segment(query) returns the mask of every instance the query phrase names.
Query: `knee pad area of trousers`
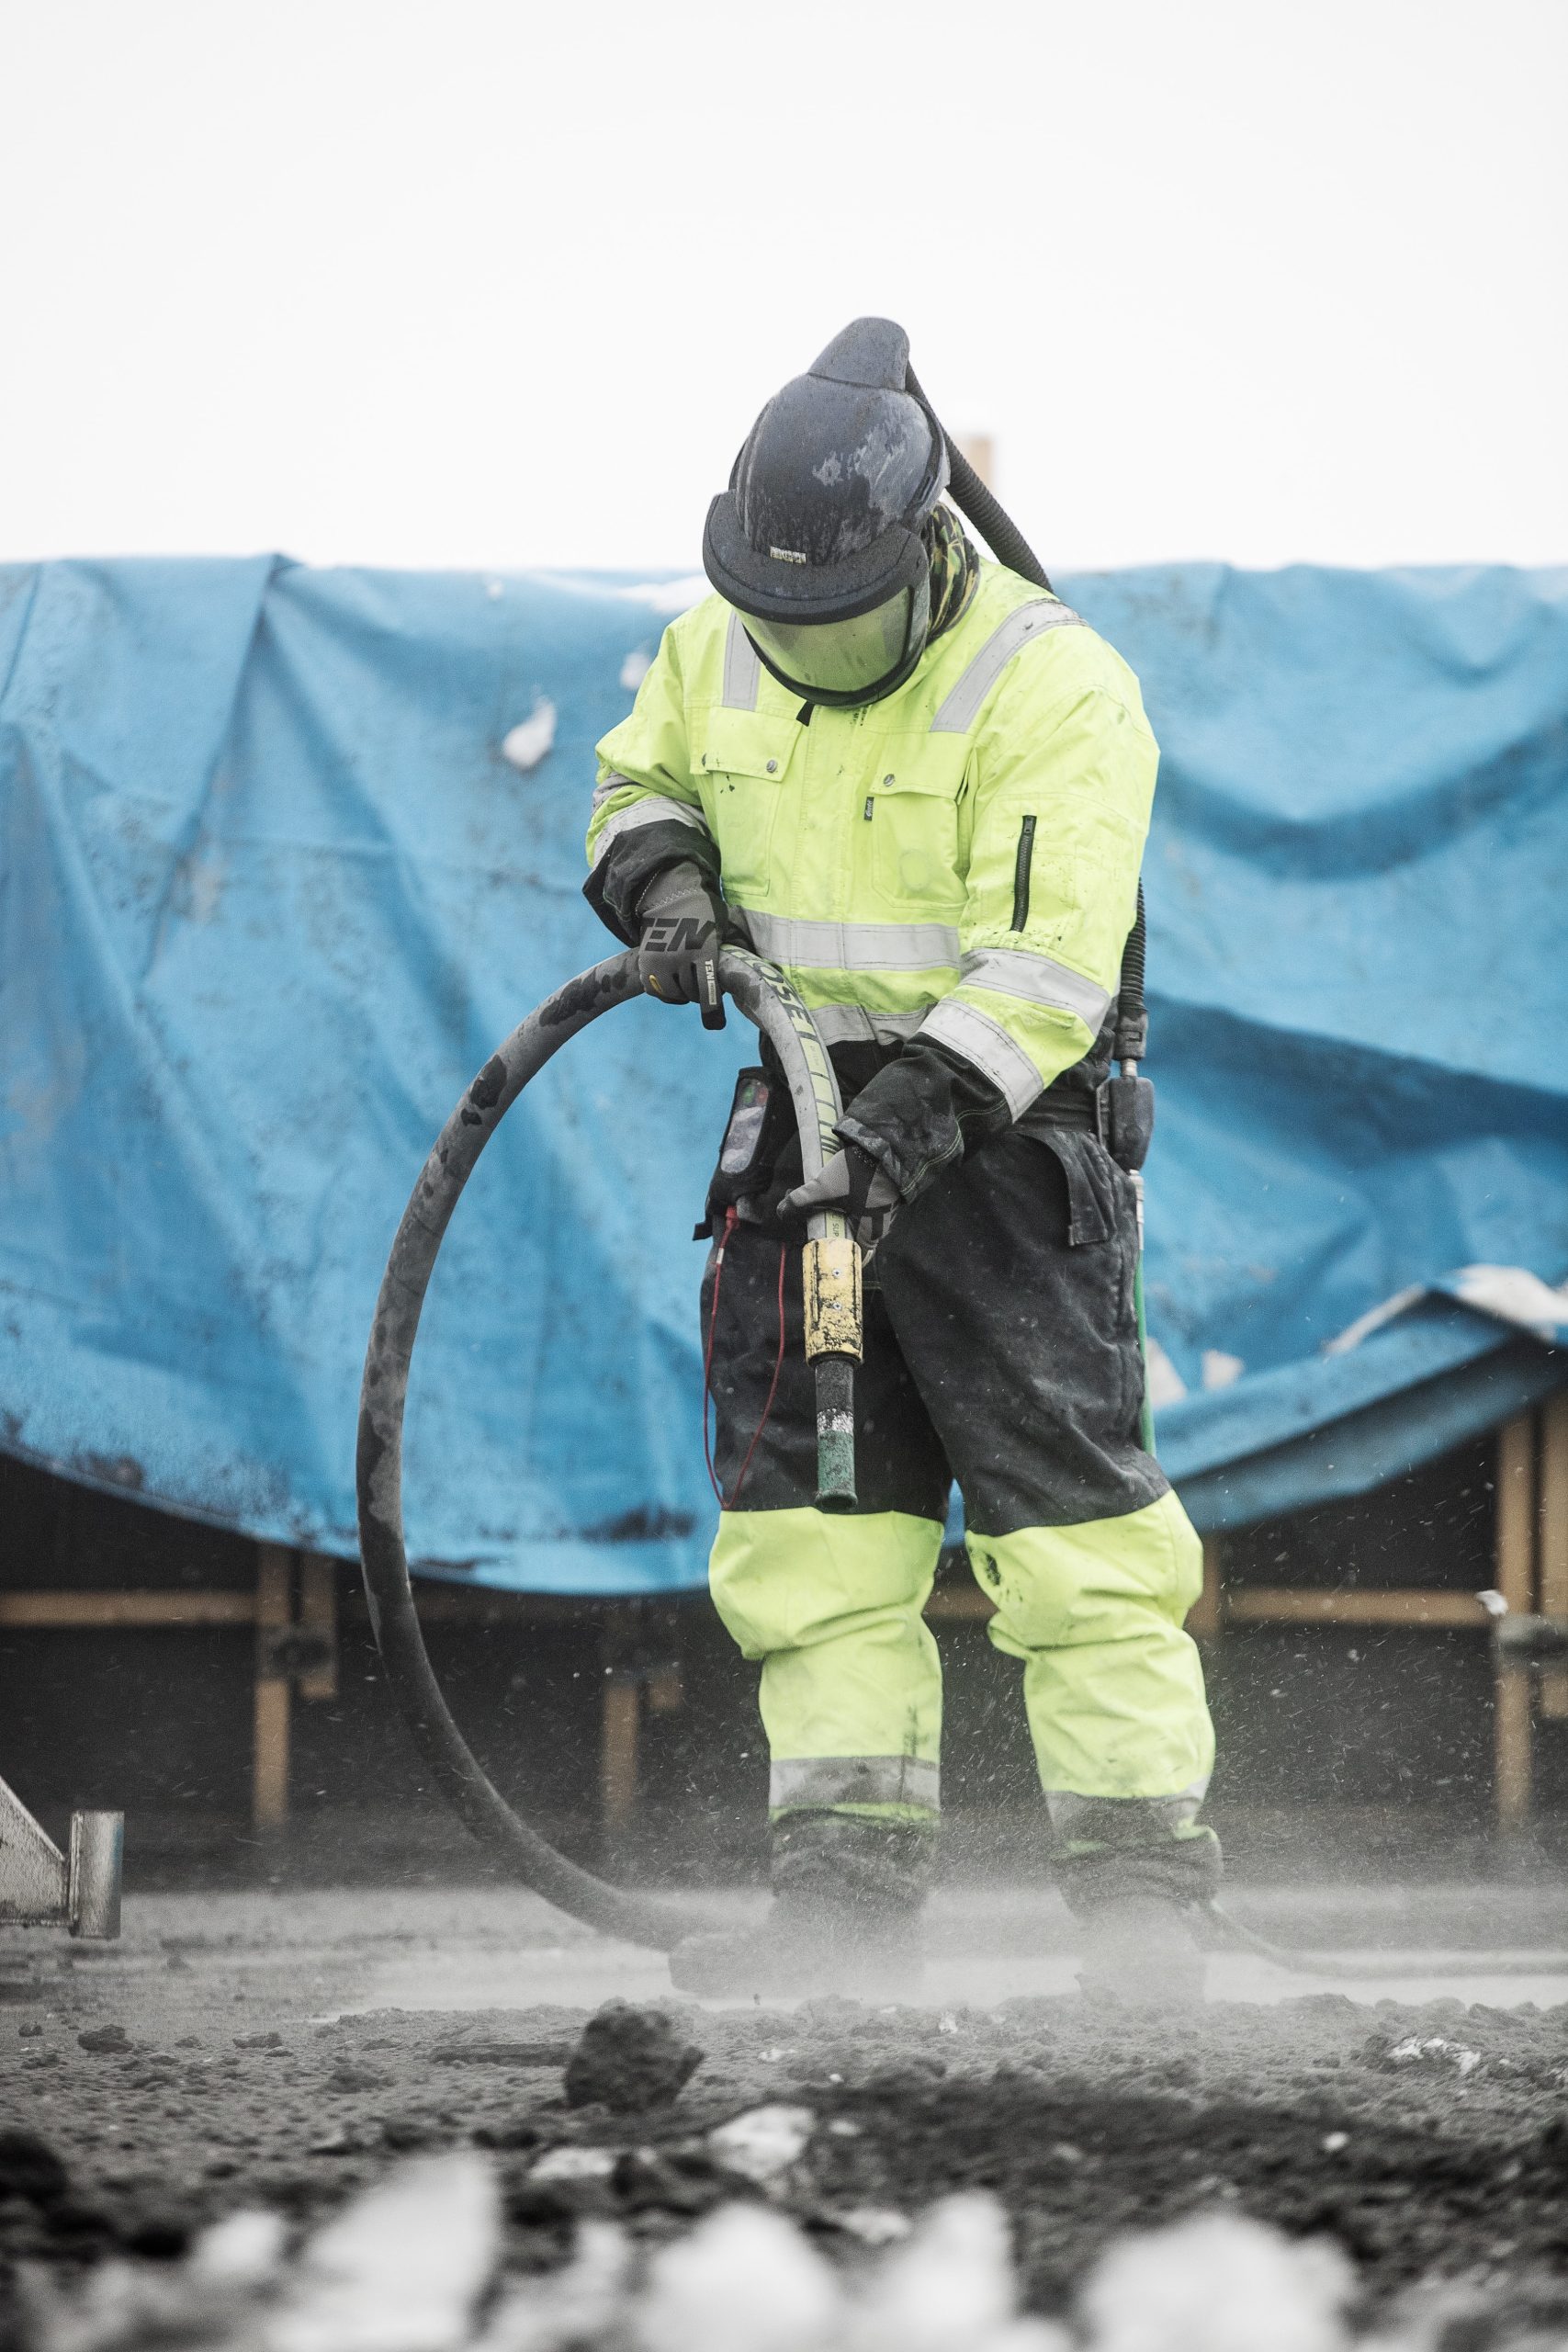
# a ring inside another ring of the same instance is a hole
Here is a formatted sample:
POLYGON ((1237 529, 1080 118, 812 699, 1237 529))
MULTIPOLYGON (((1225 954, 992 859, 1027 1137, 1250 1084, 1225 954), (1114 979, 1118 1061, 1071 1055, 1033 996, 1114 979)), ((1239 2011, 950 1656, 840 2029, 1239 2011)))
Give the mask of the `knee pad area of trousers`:
POLYGON ((800 1509, 771 1511, 723 1513, 710 1561, 710 1589, 718 1613, 745 1656, 756 1659, 781 1650, 807 1648, 887 1613, 918 1615, 930 1593, 942 1533, 938 1523, 898 1512, 840 1516, 800 1509))
POLYGON ((1064 1527, 1027 1529, 997 1538, 971 1534, 968 1546, 976 1580, 998 1610, 991 1633, 999 1646, 1024 1652, 1123 1637, 1152 1611, 1167 1624, 1179 1626, 1202 1589, 1202 1548, 1174 1492, 1122 1517, 1064 1527))

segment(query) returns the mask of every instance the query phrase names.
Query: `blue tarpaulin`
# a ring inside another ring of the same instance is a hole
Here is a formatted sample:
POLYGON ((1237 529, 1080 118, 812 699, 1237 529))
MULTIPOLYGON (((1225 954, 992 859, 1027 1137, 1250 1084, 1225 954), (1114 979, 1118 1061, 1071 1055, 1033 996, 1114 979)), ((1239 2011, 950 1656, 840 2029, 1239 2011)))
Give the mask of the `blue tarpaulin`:
MULTIPOLYGON (((471 1072, 540 996, 607 949, 579 890, 593 741, 620 716, 687 582, 322 571, 269 560, 71 562, 0 569, 0 1447, 78 1478, 277 1541, 351 1552, 355 1405, 363 1342, 388 1243, 427 1147, 471 1072)), ((1369 1486, 1517 1408, 1565 1375, 1551 1305, 1512 1318, 1461 1270, 1501 1266, 1557 1284, 1568 1269, 1568 571, 1234 572, 1190 564, 1067 581, 1064 592, 1134 663, 1165 753, 1146 877, 1159 1131, 1149 1168, 1149 1283, 1165 1459, 1202 1525, 1228 1524, 1369 1486), (1337 1353, 1325 1343, 1405 1290, 1423 1293, 1337 1353)), ((535 1589, 626 1593, 699 1583, 715 1511, 703 1469, 693 1225, 746 1034, 638 1002, 589 1031, 530 1090, 486 1154, 444 1250, 416 1361, 407 1487, 411 1547, 431 1569, 535 1589)))

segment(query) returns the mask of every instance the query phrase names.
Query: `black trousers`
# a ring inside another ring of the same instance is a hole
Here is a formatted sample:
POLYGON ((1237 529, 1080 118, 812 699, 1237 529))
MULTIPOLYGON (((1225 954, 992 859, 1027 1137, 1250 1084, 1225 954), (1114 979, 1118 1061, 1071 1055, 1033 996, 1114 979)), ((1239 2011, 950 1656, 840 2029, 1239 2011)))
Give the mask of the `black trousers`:
MULTIPOLYGON (((1132 1183, 1089 1131, 1040 1125, 1002 1135, 942 1176, 897 1216, 868 1268, 863 1363, 856 1379, 856 1479, 862 1513, 899 1512, 942 1521, 953 1478, 960 1481, 972 1537, 1110 1519, 1138 1510, 1168 1492, 1166 1479, 1138 1442, 1144 1374, 1135 1323, 1136 1215, 1132 1183)), ((751 1512, 809 1506, 816 1490, 814 1377, 805 1359, 797 1239, 771 1217, 732 1228, 714 1303, 716 1244, 704 1277, 703 1322, 717 1420, 716 1464, 728 1504, 751 1512), (779 1361, 781 1261, 784 1273, 783 1358, 779 1361), (773 1408, 757 1436, 777 1368, 773 1408)), ((794 1174, 783 1162, 772 1195, 794 1174)))

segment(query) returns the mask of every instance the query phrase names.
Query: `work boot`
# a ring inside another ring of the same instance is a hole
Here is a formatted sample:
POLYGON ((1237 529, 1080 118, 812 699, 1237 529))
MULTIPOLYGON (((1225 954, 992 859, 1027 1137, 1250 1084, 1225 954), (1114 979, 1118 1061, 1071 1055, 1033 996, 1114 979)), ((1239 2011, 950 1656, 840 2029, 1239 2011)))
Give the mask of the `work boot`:
POLYGON ((688 1937, 670 1954, 671 1979, 678 1990, 708 1998, 815 1996, 831 1993, 907 1998, 919 1991, 922 1968, 919 1914, 930 1876, 932 1834, 906 1823, 836 1814, 798 1812, 784 1815, 773 1826, 773 1903, 756 1926, 688 1937))
POLYGON ((691 1936, 669 1955, 671 1980, 678 1991, 705 1998, 802 1998, 831 1994, 910 1997, 919 1989, 921 1964, 915 1913, 877 1912, 821 1901, 800 1891, 775 1895, 764 1917, 752 1927, 691 1936))
POLYGON ((1205 1995, 1206 1961, 1193 1930, 1191 1907, 1156 1894, 1133 1894, 1087 1908, 1082 1915, 1082 1951, 1078 1984, 1087 1999, 1114 2007, 1148 2009, 1179 2009, 1200 2006, 1205 1995))
POLYGON ((1077 1980, 1087 1997, 1125 2007, 1170 2008, 1194 2006, 1203 1999, 1207 1962, 1196 1931, 1199 1914, 1219 1890, 1223 1864, 1217 1838, 1196 1824, 1197 1799, 1097 1799, 1051 1792, 1048 1798, 1054 1826, 1064 1842, 1055 1860, 1055 1874, 1062 1894, 1083 1926, 1082 1964, 1077 1980))

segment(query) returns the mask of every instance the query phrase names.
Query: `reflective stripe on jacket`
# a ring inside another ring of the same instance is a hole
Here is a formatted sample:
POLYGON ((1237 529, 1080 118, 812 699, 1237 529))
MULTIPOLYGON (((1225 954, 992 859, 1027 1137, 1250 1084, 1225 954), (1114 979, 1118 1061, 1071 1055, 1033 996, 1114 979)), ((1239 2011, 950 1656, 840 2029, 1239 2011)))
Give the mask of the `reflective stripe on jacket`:
POLYGON ((757 661, 738 615, 715 594, 671 625, 628 718, 604 739, 587 849, 592 865, 628 830, 669 820, 704 829, 718 848, 725 895, 759 952, 781 966, 816 1014, 826 1043, 901 1039, 919 1030, 982 1069, 1019 1116, 1045 1085, 1089 1053, 1117 986, 1155 786, 1157 754, 1133 672, 1066 606, 1000 566, 986 563, 970 606, 894 695, 857 711, 805 707, 757 661))

